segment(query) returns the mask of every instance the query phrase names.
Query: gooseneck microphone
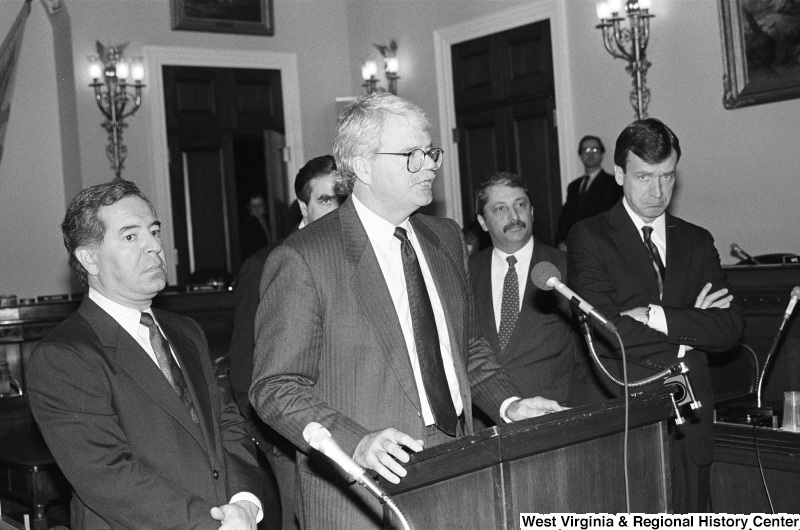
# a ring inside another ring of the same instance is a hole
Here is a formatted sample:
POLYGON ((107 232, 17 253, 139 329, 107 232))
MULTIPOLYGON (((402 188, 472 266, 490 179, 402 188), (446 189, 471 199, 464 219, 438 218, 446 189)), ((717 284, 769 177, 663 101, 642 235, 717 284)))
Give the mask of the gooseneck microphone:
POLYGON ((756 395, 757 401, 757 407, 761 409, 762 403, 762 387, 765 376, 771 360, 777 350, 787 323, 789 320, 800 297, 800 286, 795 286, 792 290, 790 296, 790 300, 786 309, 778 331, 773 341, 771 348, 766 357, 763 368, 759 377, 758 382, 756 395))
POLYGON ((380 501, 392 509, 405 530, 411 530, 404 515, 388 493, 367 474, 365 470, 343 451, 333 438, 329 430, 317 422, 311 422, 303 429, 303 436, 307 443, 314 449, 321 452, 335 463, 344 471, 364 487, 380 501))
POLYGON ((740 260, 753 262, 751 263, 755 264, 761 264, 758 260, 746 252, 740 247, 736 243, 732 243, 730 247, 731 249, 731 253, 740 259, 740 260))
POLYGON ((530 277, 536 287, 543 290, 550 290, 555 289, 572 304, 595 319, 607 329, 613 333, 617 332, 616 327, 590 304, 579 296, 562 282, 560 273, 556 266, 551 263, 546 261, 538 262, 533 268, 530 277))
POLYGON ((336 463, 339 467, 354 479, 365 487, 383 503, 389 496, 366 472, 363 468, 356 463, 352 458, 343 451, 333 438, 330 432, 323 426, 316 422, 311 422, 305 428, 303 432, 303 437, 311 447, 319 451, 336 463))

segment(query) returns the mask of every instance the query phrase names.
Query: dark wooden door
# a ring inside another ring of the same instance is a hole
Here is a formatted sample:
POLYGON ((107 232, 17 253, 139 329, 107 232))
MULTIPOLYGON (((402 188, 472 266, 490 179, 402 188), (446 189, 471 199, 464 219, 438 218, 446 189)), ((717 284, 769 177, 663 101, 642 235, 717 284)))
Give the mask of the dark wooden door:
POLYGON ((284 132, 280 71, 268 70, 165 66, 163 71, 170 158, 170 175, 178 284, 201 283, 214 278, 230 281, 244 258, 240 227, 247 214, 246 207, 249 196, 259 192, 267 201, 271 241, 285 233, 283 220, 276 217, 277 210, 285 215, 286 194, 276 195, 273 190, 284 190, 285 164, 269 164, 267 157, 275 158, 275 154, 265 152, 264 133, 281 138, 284 132))
POLYGON ((555 98, 549 21, 546 20, 452 46, 453 75, 464 225, 469 225, 475 220, 474 195, 477 184, 495 171, 510 171, 520 174, 526 181, 532 196, 535 216, 534 236, 552 244, 561 204, 561 185, 555 115, 555 98))

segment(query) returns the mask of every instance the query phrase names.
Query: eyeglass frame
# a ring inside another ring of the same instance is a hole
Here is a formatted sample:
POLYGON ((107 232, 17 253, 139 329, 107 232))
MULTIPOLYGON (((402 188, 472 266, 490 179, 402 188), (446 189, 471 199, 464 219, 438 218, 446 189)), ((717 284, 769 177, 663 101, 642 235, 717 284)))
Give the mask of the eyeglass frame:
POLYGON ((407 156, 407 170, 411 173, 416 173, 422 170, 424 166, 426 157, 431 159, 435 166, 431 169, 435 170, 441 167, 444 151, 442 148, 431 148, 430 150, 426 151, 420 148, 416 148, 406 153, 388 152, 376 152, 375 155, 384 155, 407 156), (421 151, 423 154, 422 162, 417 170, 412 170, 410 166, 410 162, 412 155, 417 151, 421 151), (440 152, 436 160, 430 154, 437 151, 440 152))
POLYGON ((604 152, 601 148, 597 147, 587 147, 582 149, 581 150, 581 154, 598 153, 604 152))

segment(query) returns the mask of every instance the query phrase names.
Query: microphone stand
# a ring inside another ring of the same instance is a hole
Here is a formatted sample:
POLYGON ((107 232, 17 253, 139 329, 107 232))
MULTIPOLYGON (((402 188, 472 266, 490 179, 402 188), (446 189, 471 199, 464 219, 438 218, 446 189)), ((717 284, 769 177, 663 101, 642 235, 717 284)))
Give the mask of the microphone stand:
POLYGON ((689 404, 691 409, 695 410, 701 407, 702 403, 696 399, 688 376, 689 368, 682 362, 673 365, 652 376, 636 381, 626 383, 613 376, 603 364, 596 352, 593 340, 593 334, 588 315, 580 310, 578 318, 579 323, 589 350, 591 357, 595 364, 608 379, 618 386, 632 388, 642 387, 663 379, 663 386, 673 385, 676 387, 671 396, 676 424, 681 425, 685 422, 678 408, 685 404, 689 404))

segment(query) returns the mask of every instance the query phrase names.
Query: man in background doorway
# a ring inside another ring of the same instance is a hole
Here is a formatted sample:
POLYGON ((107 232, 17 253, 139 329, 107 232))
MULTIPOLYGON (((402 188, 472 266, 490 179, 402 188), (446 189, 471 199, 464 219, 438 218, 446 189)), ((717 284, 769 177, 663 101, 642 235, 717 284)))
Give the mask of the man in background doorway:
POLYGON ((562 250, 566 250, 566 241, 569 230, 576 222, 608 210, 622 197, 622 189, 615 181, 614 176, 604 171, 602 167, 602 163, 605 152, 605 148, 599 137, 588 135, 582 138, 579 144, 578 154, 584 166, 584 175, 570 183, 567 190, 567 198, 562 208, 558 223, 556 235, 556 243, 562 250))
MULTIPOLYGON (((295 447, 263 422, 255 413, 248 397, 248 393, 252 377, 254 341, 254 321, 259 301, 259 286, 265 261, 272 250, 284 240, 279 240, 274 244, 262 248, 244 262, 239 273, 239 281, 234 294, 235 303, 234 326, 229 354, 231 379, 235 400, 250 429, 251 433, 259 448, 266 456, 276 478, 282 513, 282 530, 291 530, 298 527, 294 508, 296 475, 295 447)), ((309 160, 299 171, 295 180, 295 191, 303 218, 295 231, 303 228, 338 207, 345 198, 335 194, 334 187, 338 174, 334 158, 329 154, 309 160)))
POLYGON ((248 197, 248 201, 245 207, 248 214, 241 217, 240 234, 240 246, 242 259, 252 256, 257 251, 270 243, 271 239, 269 224, 267 218, 267 203, 263 194, 261 192, 252 194, 248 197))

